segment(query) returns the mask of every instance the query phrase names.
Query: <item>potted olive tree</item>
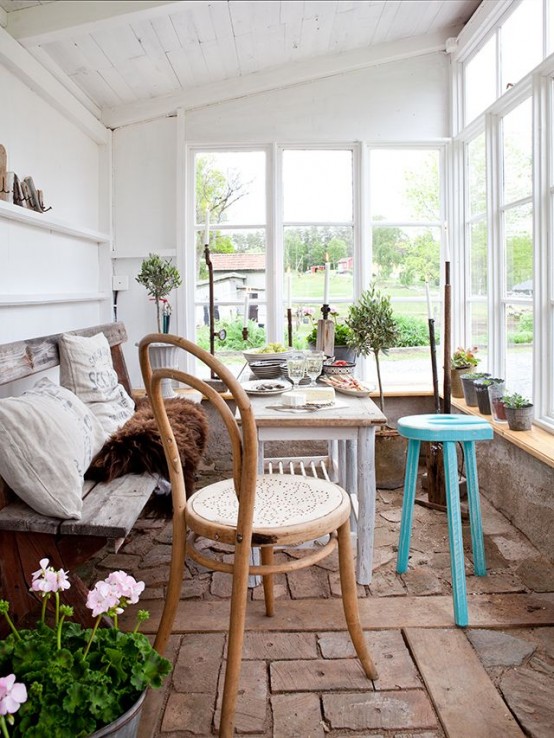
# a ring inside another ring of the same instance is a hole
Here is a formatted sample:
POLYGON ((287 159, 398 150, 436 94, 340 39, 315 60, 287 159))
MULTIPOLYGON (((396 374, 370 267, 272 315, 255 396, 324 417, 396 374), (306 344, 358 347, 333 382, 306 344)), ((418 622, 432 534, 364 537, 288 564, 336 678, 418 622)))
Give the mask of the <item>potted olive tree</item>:
MULTIPOLYGON (((357 353, 363 356, 374 354, 379 392, 379 407, 384 412, 384 397, 380 361, 381 354, 387 355, 389 349, 396 345, 398 338, 398 329, 393 315, 390 297, 381 293, 377 288, 375 283, 371 283, 368 289, 364 291, 357 302, 350 308, 346 323, 351 333, 347 344, 356 349, 357 353)), ((406 439, 399 435, 398 431, 388 426, 383 426, 376 433, 376 476, 378 488, 393 489, 402 486, 403 482, 406 449, 407 445, 406 439)))
MULTIPOLYGON (((170 308, 167 297, 172 290, 180 286, 182 281, 179 271, 168 259, 162 259, 158 254, 149 254, 148 258, 143 259, 140 272, 136 278, 137 282, 145 287, 148 293, 155 301, 158 333, 162 333, 162 317, 163 319, 163 333, 169 333, 170 308)), ((153 368, 161 368, 165 367, 178 368, 177 357, 177 348, 172 345, 161 343, 154 343, 149 346, 150 359, 153 368)), ((162 396, 168 398, 175 396, 171 379, 162 379, 162 396)))
MULTIPOLYGON (((168 259, 162 259, 158 254, 151 254, 141 262, 141 270, 136 278, 137 282, 145 287, 148 293, 155 301, 158 332, 162 333, 162 322, 161 317, 169 317, 170 313, 169 304, 166 299, 170 292, 181 285, 182 281, 179 271, 168 259)), ((167 333, 169 329, 169 320, 164 320, 163 332, 167 333)))

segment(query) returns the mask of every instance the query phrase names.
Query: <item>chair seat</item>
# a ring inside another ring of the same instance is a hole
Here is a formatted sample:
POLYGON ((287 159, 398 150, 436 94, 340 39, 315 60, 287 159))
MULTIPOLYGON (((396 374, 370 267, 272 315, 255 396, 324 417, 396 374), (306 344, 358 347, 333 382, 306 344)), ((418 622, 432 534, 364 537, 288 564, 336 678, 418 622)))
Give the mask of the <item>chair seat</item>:
MULTIPOLYGON (((318 531, 322 525, 327 533, 339 526, 350 515, 350 500, 348 494, 338 485, 324 480, 294 475, 268 474, 258 476, 253 523, 254 538, 257 531, 266 536, 278 536, 285 530, 292 532, 296 529, 301 529, 304 540, 308 540, 307 531, 318 531)), ((187 501, 187 516, 189 524, 197 533, 202 533, 203 524, 234 528, 237 522, 238 504, 232 478, 213 484, 199 490, 187 501)))

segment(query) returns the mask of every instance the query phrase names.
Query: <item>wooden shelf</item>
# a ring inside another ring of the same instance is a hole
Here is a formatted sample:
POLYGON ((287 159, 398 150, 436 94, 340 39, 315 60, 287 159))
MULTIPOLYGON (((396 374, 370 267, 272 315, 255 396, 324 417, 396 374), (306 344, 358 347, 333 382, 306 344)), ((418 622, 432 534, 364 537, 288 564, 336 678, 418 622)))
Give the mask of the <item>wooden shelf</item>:
POLYGON ((111 243, 111 238, 109 234, 104 233, 85 228, 80 228, 67 223, 51 216, 49 212, 45 213, 40 213, 0 200, 0 218, 11 220, 27 225, 41 229, 77 238, 98 244, 111 243))
POLYGON ((477 407, 468 406, 463 398, 451 398, 451 405, 462 412, 486 419, 493 426, 494 432, 549 466, 554 468, 554 435, 534 425, 530 431, 511 431, 506 423, 499 423, 494 421, 491 416, 484 416, 479 412, 477 407))
POLYGON ((101 302, 108 299, 107 293, 99 292, 97 293, 73 293, 31 294, 33 295, 25 294, 3 295, 0 298, 0 307, 16 307, 40 305, 46 304, 67 303, 101 302))

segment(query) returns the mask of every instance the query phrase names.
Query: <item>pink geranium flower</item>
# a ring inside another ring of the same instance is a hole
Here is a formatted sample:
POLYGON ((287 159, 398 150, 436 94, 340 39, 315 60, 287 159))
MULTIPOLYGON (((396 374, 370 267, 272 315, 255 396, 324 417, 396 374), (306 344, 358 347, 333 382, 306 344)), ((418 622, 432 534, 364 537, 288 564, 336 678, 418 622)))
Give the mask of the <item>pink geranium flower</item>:
POLYGON ((26 686, 22 683, 16 683, 14 673, 0 679, 0 716, 10 715, 18 711, 19 707, 27 700, 27 691, 26 686))

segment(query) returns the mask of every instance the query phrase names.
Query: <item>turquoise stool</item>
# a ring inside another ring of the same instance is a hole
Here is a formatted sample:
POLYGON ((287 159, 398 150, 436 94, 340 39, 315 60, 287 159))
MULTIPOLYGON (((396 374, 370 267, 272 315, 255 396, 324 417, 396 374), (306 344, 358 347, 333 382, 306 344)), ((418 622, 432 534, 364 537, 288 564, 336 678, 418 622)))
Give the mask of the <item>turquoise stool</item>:
POLYGON ((434 441, 443 443, 443 450, 453 597, 455 621, 458 626, 468 626, 468 615, 461 519, 456 443, 461 442, 464 450, 471 535, 475 574, 483 577, 486 573, 486 569, 475 451, 475 441, 493 439, 493 428, 486 420, 473 416, 442 414, 423 414, 400 418, 397 427, 400 434, 408 439, 408 444, 399 547, 397 559, 397 573, 401 574, 407 571, 420 448, 421 441, 434 441))

